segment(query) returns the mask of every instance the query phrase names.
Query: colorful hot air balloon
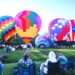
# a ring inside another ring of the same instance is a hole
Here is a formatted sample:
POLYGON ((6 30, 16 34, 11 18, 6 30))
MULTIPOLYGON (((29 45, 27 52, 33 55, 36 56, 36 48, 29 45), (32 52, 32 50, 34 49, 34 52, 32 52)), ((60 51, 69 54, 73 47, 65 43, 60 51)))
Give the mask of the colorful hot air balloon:
POLYGON ((65 39, 70 30, 70 28, 68 20, 66 20, 63 18, 59 18, 52 20, 49 25, 49 30, 48 28, 50 36, 56 41, 61 41, 65 39))
POLYGON ((5 43, 8 43, 12 41, 16 36, 15 33, 16 35, 15 25, 14 20, 15 19, 10 16, 3 16, 1 17, 0 18, 0 36, 5 43))
POLYGON ((41 48, 41 47, 46 48, 50 48, 53 44, 54 46, 54 41, 52 40, 48 34, 49 33, 45 33, 40 35, 36 38, 35 43, 36 47, 41 48))
POLYGON ((36 38, 35 43, 35 44, 40 41, 47 40, 48 38, 48 33, 45 33, 40 35, 36 38))
POLYGON ((70 30, 70 31, 67 37, 66 38, 67 41, 75 41, 75 20, 69 20, 70 30))
POLYGON ((40 19, 39 15, 32 11, 26 10, 24 11, 23 11, 18 14, 17 15, 15 18, 16 27, 16 31, 26 44, 27 44, 36 36, 39 31, 41 27, 41 17, 40 19))

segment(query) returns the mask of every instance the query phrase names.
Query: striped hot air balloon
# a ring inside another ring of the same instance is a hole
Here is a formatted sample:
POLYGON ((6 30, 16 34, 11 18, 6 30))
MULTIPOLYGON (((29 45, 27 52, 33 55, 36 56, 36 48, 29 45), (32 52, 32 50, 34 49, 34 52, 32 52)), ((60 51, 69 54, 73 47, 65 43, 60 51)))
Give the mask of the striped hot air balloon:
POLYGON ((1 17, 0 18, 0 38, 6 43, 10 43, 14 38, 15 40, 16 34, 15 25, 14 20, 15 19, 10 16, 3 16, 1 17))
POLYGON ((75 20, 69 20, 70 30, 70 31, 67 37, 66 38, 67 41, 75 41, 75 20))

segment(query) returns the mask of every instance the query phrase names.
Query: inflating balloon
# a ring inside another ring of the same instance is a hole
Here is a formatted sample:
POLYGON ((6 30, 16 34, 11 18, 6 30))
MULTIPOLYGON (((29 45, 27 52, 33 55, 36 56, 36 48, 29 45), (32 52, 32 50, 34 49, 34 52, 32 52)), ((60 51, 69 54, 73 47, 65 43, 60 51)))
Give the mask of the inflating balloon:
POLYGON ((54 42, 50 37, 48 33, 45 33, 40 35, 35 39, 35 43, 36 47, 40 47, 42 45, 49 48, 52 46, 50 45, 54 45, 54 42))
POLYGON ((16 27, 16 31, 26 44, 27 44, 36 36, 39 31, 41 27, 41 17, 40 19, 39 15, 32 11, 26 10, 24 11, 23 11, 18 14, 17 15, 15 18, 16 27))
POLYGON ((45 33, 40 35, 36 38, 35 43, 35 45, 38 41, 38 43, 44 40, 47 40, 49 38, 48 35, 49 37, 48 33, 45 33))
POLYGON ((75 20, 69 20, 70 30, 70 31, 67 37, 66 38, 67 41, 75 41, 75 20))
POLYGON ((49 25, 49 30, 48 28, 50 36, 56 41, 61 41, 65 39, 68 34, 70 30, 70 28, 68 20, 66 20, 63 18, 59 18, 52 20, 49 25))
POLYGON ((10 16, 3 16, 1 17, 0 18, 0 36, 5 43, 8 43, 12 41, 16 36, 15 33, 16 35, 15 25, 14 20, 15 19, 10 16))

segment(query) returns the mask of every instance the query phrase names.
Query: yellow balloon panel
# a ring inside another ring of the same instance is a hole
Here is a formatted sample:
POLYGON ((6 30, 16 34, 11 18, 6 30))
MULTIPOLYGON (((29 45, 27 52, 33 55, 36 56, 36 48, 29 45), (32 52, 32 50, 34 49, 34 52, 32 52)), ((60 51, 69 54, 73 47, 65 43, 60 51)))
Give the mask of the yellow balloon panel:
POLYGON ((27 28, 25 33, 23 30, 18 27, 16 27, 16 32, 22 37, 33 37, 34 38, 37 34, 37 32, 38 34, 37 29, 35 24, 34 26, 29 28, 28 30, 27 28))

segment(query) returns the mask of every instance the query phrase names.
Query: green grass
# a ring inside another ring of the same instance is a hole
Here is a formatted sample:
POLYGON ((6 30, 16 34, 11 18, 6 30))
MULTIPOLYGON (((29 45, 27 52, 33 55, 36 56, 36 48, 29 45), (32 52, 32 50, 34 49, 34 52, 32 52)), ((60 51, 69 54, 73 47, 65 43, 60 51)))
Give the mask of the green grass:
MULTIPOLYGON (((14 65, 15 67, 19 59, 23 57, 23 53, 26 51, 29 53, 29 57, 35 62, 38 64, 39 67, 41 63, 45 61, 48 57, 48 53, 51 51, 55 51, 56 53, 56 51, 61 52, 67 57, 70 56, 74 56, 75 58, 75 49, 70 49, 72 48, 68 49, 48 49, 44 50, 46 49, 42 50, 36 50, 38 49, 32 50, 28 50, 23 51, 21 50, 17 50, 13 52, 9 53, 5 53, 2 48, 1 50, 0 48, 0 53, 4 54, 9 58, 1 59, 4 64, 4 75, 11 75, 12 67, 13 69, 14 65)), ((74 75, 70 73, 73 73, 73 71, 69 73, 66 74, 70 75, 74 75)), ((74 72, 74 74, 75 74, 75 73, 74 72)))
POLYGON ((11 75, 12 71, 12 68, 18 64, 16 63, 7 63, 9 64, 4 64, 4 68, 3 71, 4 75, 11 75))

